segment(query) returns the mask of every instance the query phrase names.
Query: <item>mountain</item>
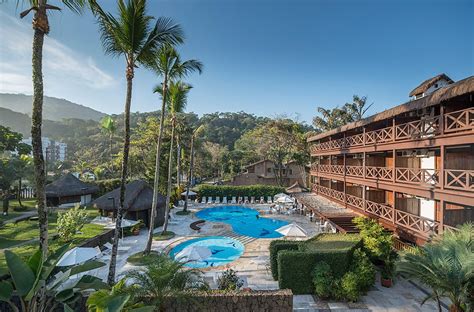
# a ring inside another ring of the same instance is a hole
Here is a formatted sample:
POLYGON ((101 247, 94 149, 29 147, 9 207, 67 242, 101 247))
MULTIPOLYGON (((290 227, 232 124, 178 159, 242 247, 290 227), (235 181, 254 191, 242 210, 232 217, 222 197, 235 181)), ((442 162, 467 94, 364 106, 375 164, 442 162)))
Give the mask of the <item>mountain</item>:
MULTIPOLYGON (((45 96, 43 106, 43 119, 46 119, 54 121, 60 121, 63 119, 73 118, 78 119, 99 121, 106 114, 85 106, 68 101, 68 100, 45 96)), ((21 94, 0 94, 0 108, 5 108, 13 111, 31 116, 32 104, 32 96, 21 94)))

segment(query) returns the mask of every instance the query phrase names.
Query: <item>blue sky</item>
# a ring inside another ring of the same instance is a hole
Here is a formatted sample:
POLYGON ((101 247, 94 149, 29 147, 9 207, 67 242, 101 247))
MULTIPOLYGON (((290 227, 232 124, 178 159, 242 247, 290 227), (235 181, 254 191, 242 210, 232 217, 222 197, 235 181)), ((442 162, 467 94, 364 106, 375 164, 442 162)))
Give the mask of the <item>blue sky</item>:
MULTIPOLYGON (((184 58, 197 58, 205 64, 202 76, 194 75, 189 80, 194 86, 189 99, 188 110, 199 114, 217 111, 242 111, 267 116, 287 115, 309 123, 316 112, 316 106, 333 107, 351 100, 353 94, 366 95, 375 103, 370 113, 375 113, 407 101, 409 91, 423 80, 443 72, 456 81, 474 74, 474 2, 467 0, 403 0, 399 1, 379 0, 241 0, 149 0, 149 15, 170 17, 183 26, 188 40, 180 49, 184 58)), ((70 100, 107 113, 119 113, 123 111, 125 88, 123 59, 115 59, 103 54, 97 26, 89 13, 79 16, 65 11, 51 14, 51 32, 45 43, 45 94, 70 100)), ((0 92, 31 94, 31 17, 19 20, 18 15, 23 7, 16 8, 16 0, 0 4, 0 92)), ((135 75, 132 111, 150 111, 158 108, 158 97, 150 91, 159 79, 152 73, 140 68, 135 75)), ((115 12, 114 1, 101 1, 106 9, 115 12)))

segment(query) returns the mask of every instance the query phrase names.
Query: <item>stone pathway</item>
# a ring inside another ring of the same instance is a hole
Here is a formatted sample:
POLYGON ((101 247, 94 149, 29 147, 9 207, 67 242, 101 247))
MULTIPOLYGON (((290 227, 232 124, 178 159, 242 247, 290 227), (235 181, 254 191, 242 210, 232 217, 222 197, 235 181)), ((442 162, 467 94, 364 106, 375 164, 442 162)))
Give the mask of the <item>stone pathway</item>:
POLYGON ((4 221, 3 224, 14 223, 20 220, 26 220, 30 218, 30 217, 37 216, 37 211, 26 211, 26 212, 16 217, 14 217, 10 219, 4 221))

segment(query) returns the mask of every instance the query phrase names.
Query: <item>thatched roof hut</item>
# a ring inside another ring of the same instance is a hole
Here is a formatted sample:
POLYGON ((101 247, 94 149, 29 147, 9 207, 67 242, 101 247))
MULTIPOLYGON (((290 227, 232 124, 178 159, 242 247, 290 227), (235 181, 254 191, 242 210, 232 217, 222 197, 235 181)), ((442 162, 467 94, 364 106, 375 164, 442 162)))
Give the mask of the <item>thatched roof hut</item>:
MULTIPOLYGON (((136 180, 126 184, 124 207, 126 219, 142 220, 148 227, 149 223, 153 197, 153 191, 152 187, 142 180, 136 180)), ((92 204, 106 214, 110 214, 114 215, 120 203, 120 188, 116 188, 93 201, 92 204)), ((160 194, 158 195, 157 212, 157 216, 154 223, 155 227, 163 224, 166 200, 165 197, 160 194)))
POLYGON ((77 203, 84 205, 90 203, 92 194, 98 193, 99 189, 97 186, 82 181, 70 173, 68 173, 50 184, 46 185, 45 190, 48 205, 57 206, 62 206, 67 205, 71 206, 77 203))
POLYGON ((451 84, 455 82, 449 77, 445 74, 444 73, 428 79, 424 81, 418 86, 409 93, 410 97, 426 93, 426 91, 438 82, 442 80, 444 80, 449 84, 451 84))

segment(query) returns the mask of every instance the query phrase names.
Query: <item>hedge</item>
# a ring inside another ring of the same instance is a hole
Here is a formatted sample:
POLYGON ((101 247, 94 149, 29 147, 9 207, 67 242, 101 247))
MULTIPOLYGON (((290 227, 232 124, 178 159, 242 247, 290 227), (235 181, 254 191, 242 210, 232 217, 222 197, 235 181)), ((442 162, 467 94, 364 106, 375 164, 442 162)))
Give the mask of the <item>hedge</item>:
POLYGON ((238 196, 244 197, 245 196, 258 198, 262 197, 273 196, 277 194, 285 191, 285 188, 276 186, 262 185, 237 186, 223 185, 201 185, 197 192, 200 198, 205 197, 233 197, 231 196, 240 197, 238 196))
POLYGON ((274 280, 278 280, 278 264, 277 262, 278 260, 277 255, 278 257, 278 252, 284 250, 298 250, 301 243, 302 242, 283 240, 275 240, 270 243, 269 249, 270 253, 270 262, 271 272, 274 279, 274 280))
MULTIPOLYGON (((361 245, 361 241, 359 235, 337 234, 323 234, 304 242, 299 243, 297 250, 291 248, 283 248, 273 253, 277 255, 277 276, 280 289, 290 288, 296 294, 310 294, 314 292, 313 289, 312 273, 317 262, 324 261, 330 265, 335 277, 340 278, 347 272, 352 261, 353 251, 361 245)), ((278 246, 273 248, 277 250, 278 246)), ((272 268, 272 274, 274 269, 276 268, 272 268)))

